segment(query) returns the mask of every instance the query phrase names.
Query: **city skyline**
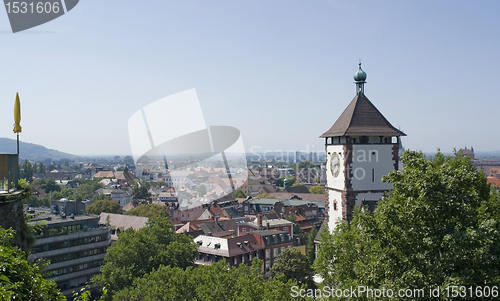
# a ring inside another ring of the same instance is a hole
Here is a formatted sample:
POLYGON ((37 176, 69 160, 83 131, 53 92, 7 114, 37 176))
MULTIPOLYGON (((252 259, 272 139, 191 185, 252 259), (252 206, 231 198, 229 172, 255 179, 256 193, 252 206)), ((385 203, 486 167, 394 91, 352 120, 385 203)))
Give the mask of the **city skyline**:
POLYGON ((324 151, 324 140, 318 137, 334 123, 355 95, 353 76, 360 58, 367 77, 365 94, 395 128, 399 128, 408 135, 401 140, 406 149, 434 152, 438 148, 447 153, 465 146, 484 152, 500 150, 494 125, 498 105, 495 99, 494 74, 500 66, 500 40, 495 30, 500 23, 495 15, 500 3, 492 1, 477 3, 446 1, 400 2, 396 1, 343 3, 335 1, 293 2, 237 1, 188 2, 152 1, 145 5, 129 1, 84 1, 60 18, 32 29, 14 34, 10 30, 7 15, 0 17, 0 36, 3 40, 2 50, 0 137, 16 139, 12 131, 15 94, 19 92, 21 100, 21 140, 76 155, 131 155, 127 123, 133 113, 163 97, 194 88, 197 93, 207 126, 231 126, 240 130, 247 153, 258 147, 258 152, 296 150, 324 151))

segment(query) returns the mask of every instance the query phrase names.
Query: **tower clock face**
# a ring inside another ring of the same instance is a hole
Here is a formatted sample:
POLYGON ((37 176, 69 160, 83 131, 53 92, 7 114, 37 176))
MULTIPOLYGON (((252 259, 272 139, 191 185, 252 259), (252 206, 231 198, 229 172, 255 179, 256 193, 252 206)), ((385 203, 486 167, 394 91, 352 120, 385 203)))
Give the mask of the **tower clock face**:
POLYGON ((340 158, 337 152, 333 152, 331 156, 330 164, 332 165, 330 167, 333 177, 337 177, 339 175, 340 169, 340 158))

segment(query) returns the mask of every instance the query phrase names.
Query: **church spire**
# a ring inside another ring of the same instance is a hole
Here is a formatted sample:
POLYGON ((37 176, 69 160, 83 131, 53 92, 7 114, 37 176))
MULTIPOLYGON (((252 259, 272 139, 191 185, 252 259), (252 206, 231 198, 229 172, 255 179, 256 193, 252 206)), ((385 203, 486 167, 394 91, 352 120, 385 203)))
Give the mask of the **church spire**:
POLYGON ((367 76, 365 72, 362 70, 361 66, 361 62, 359 62, 359 68, 354 75, 354 78, 356 86, 356 94, 360 94, 358 93, 364 94, 364 84, 367 82, 365 81, 367 76))

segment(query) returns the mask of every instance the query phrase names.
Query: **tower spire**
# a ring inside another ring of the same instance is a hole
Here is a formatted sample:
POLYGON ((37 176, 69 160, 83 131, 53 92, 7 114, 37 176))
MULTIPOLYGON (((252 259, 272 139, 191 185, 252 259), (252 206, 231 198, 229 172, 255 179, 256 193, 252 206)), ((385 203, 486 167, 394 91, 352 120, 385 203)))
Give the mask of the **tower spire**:
POLYGON ((354 75, 354 79, 356 86, 356 94, 362 93, 363 95, 364 93, 364 84, 367 82, 365 81, 367 77, 366 73, 362 70, 361 65, 361 60, 360 60, 358 69, 354 75))

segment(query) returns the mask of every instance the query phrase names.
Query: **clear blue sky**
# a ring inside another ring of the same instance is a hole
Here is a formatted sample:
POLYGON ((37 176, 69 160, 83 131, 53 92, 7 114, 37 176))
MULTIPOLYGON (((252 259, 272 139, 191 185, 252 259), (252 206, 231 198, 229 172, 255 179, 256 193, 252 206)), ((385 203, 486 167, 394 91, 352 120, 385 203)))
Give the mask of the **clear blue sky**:
POLYGON ((405 148, 430 152, 439 148, 448 153, 455 147, 472 146, 479 151, 500 150, 498 79, 500 64, 500 1, 273 1, 241 0, 219 1, 180 1, 82 0, 74 9, 58 19, 24 32, 12 34, 6 12, 0 12, 0 137, 15 138, 12 128, 15 93, 20 92, 22 107, 22 141, 41 144, 49 148, 80 155, 97 155, 130 154, 127 126, 129 117, 142 107, 168 95, 192 88, 196 89, 208 125, 227 125, 240 129, 247 150, 257 145, 261 150, 323 150, 323 140, 318 137, 332 125, 354 96, 355 90, 352 77, 360 57, 368 77, 364 92, 392 124, 408 134, 403 140, 405 148))

